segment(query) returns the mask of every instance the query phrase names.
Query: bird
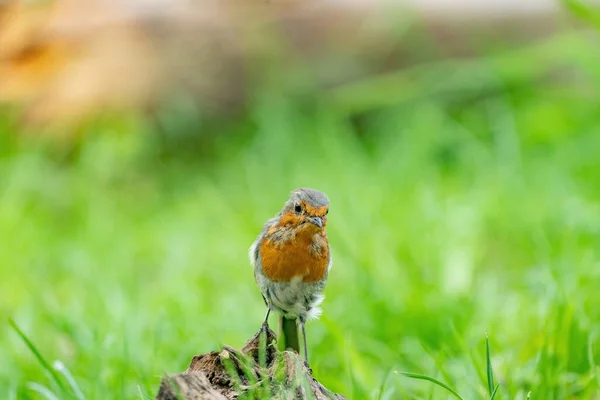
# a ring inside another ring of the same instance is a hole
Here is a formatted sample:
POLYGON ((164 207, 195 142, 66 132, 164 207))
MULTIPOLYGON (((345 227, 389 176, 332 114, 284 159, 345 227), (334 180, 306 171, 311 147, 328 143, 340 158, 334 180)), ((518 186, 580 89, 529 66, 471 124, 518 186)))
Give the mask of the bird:
POLYGON ((309 367, 305 324, 309 320, 318 318, 321 314, 320 304, 324 301, 323 293, 332 264, 329 241, 325 230, 329 208, 329 199, 323 192, 308 188, 299 188, 292 191, 289 198, 277 215, 267 221, 249 250, 249 257, 254 270, 254 276, 267 308, 262 327, 267 329, 269 316, 272 311, 279 314, 281 341, 285 350, 293 350, 300 354, 298 328, 302 333, 305 366, 309 367))

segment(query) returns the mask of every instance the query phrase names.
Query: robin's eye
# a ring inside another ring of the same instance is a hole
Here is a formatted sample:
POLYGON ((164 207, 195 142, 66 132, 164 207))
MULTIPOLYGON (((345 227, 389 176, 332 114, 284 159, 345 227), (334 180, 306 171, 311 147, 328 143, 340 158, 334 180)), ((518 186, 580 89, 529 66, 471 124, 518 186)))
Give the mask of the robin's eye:
POLYGON ((299 213, 302 212, 302 208, 300 204, 295 204, 294 208, 295 212, 299 213))

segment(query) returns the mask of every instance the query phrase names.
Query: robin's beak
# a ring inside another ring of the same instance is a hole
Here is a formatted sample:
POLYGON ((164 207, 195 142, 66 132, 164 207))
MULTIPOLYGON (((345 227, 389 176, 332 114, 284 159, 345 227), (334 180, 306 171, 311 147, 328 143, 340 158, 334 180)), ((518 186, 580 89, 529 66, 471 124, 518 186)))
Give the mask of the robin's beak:
POLYGON ((313 224, 321 228, 323 227, 323 222, 321 217, 308 217, 307 220, 313 224))

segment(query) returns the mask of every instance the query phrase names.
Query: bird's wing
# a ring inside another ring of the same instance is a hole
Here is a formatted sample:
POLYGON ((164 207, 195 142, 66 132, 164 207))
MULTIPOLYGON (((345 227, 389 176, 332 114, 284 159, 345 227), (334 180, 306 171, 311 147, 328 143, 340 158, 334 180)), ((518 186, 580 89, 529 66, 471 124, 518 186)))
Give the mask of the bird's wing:
POLYGON ((260 233, 257 238, 250 247, 248 254, 251 265, 255 268, 260 264, 260 254, 259 252, 260 244, 266 235, 269 228, 275 223, 279 221, 280 216, 276 216, 276 217, 269 219, 264 225, 260 233))

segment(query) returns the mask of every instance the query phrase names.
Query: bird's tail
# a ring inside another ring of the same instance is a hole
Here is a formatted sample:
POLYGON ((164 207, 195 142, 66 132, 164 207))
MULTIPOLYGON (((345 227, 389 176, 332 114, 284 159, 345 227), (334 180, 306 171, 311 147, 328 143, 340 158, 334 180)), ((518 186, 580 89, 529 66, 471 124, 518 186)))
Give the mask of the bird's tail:
POLYGON ((291 319, 285 318, 284 316, 280 316, 280 338, 279 342, 280 350, 288 350, 290 349, 300 353, 299 336, 297 322, 295 318, 291 319))

